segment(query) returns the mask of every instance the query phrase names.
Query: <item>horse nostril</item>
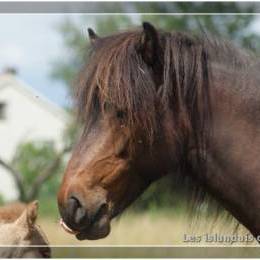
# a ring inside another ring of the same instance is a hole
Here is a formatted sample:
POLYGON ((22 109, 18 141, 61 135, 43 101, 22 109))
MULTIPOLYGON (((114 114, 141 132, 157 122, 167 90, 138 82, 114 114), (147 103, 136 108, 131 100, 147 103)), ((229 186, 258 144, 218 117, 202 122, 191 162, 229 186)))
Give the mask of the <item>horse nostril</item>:
POLYGON ((68 206, 69 219, 73 221, 71 222, 74 223, 77 225, 81 223, 85 218, 87 214, 86 210, 85 209, 80 201, 77 197, 73 196, 72 196, 68 199, 68 203, 67 208, 68 206))
POLYGON ((95 222, 99 220, 107 211, 108 207, 107 203, 102 203, 97 209, 91 220, 91 222, 95 222))

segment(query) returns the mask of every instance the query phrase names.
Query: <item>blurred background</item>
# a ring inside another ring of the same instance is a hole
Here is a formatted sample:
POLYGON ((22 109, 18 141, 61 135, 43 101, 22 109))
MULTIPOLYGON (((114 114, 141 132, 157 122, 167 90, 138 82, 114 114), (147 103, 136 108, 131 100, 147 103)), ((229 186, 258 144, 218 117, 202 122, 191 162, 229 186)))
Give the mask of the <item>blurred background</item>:
MULTIPOLYGON (((0 15, 0 31, 2 35, 0 45, 0 203, 4 204, 16 200, 27 202, 37 199, 40 201, 40 217, 39 222, 47 233, 51 244, 183 244, 184 234, 201 234, 206 232, 228 234, 235 231, 243 234, 248 232, 240 227, 238 232, 236 221, 228 220, 224 211, 217 219, 207 202, 189 213, 189 198, 184 190, 167 177, 151 186, 135 204, 121 217, 113 223, 114 227, 110 236, 104 240, 79 242, 73 236, 66 234, 59 226, 58 221, 59 217, 56 204, 56 195, 66 163, 77 135, 77 126, 73 112, 72 87, 76 76, 82 64, 86 62, 88 43, 87 28, 92 27, 101 37, 121 30, 125 30, 140 25, 142 21, 150 21, 158 28, 170 31, 186 30, 195 34, 205 31, 217 36, 233 41, 238 46, 246 48, 257 55, 260 51, 260 16, 254 15, 145 15, 132 13, 112 15, 98 14, 54 14, 50 15, 28 14, 12 14, 0 15)), ((254 3, 243 5, 234 2, 230 3, 212 3, 211 8, 217 12, 231 9, 240 13, 251 13, 254 9, 254 3)), ((168 11, 169 5, 160 3, 150 3, 149 8, 144 10, 132 2, 133 12, 152 12, 163 13, 168 11)), ((203 3, 191 3, 193 12, 203 9, 203 3)), ((177 4, 175 9, 181 13, 186 12, 187 5, 177 4)), ((124 4, 118 3, 118 7, 124 11, 124 4)))

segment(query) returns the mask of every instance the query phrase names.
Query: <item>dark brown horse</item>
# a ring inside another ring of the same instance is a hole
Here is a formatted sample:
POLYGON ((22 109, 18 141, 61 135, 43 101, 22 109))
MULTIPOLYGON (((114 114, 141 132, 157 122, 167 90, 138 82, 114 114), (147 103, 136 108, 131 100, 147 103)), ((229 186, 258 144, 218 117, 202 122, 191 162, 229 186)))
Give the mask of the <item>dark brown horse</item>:
POLYGON ((187 184, 186 179, 191 180, 192 186, 204 190, 215 197, 235 218, 249 229, 254 236, 260 234, 260 73, 260 67, 255 58, 224 41, 205 36, 197 37, 182 33, 169 33, 156 30, 151 24, 144 23, 143 28, 100 38, 90 29, 89 33, 93 47, 89 57, 88 64, 81 73, 77 96, 79 112, 85 126, 83 133, 68 165, 58 196, 58 203, 64 226, 75 233, 78 239, 96 239, 108 236, 110 229, 110 220, 119 214, 143 192, 151 183, 168 174, 175 178, 183 177, 183 185, 187 184))

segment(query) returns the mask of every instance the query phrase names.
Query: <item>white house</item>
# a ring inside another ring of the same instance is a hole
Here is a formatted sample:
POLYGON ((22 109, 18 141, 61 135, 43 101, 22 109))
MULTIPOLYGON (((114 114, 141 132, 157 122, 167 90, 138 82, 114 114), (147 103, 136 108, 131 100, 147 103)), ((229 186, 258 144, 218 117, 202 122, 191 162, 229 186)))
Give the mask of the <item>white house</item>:
MULTIPOLYGON (((63 132, 69 120, 69 116, 64 110, 48 100, 39 93, 20 80, 15 74, 9 71, 0 75, 0 158, 8 162, 10 162, 16 150, 17 145, 23 142, 35 140, 53 140, 58 147, 61 146, 63 136, 63 132)), ((0 194, 7 200, 12 200, 17 198, 17 190, 14 181, 9 173, 4 168, 0 166, 0 194)))

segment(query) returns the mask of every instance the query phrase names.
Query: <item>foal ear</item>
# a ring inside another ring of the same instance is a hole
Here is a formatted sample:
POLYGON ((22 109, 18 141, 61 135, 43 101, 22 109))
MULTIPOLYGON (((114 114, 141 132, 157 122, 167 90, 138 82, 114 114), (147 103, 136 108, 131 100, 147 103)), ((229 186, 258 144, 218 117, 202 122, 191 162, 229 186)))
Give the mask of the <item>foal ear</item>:
POLYGON ((35 223, 38 215, 38 201, 34 201, 28 205, 27 208, 27 221, 28 225, 32 227, 35 223))
POLYGON ((145 62, 149 65, 153 65, 155 61, 156 57, 156 53, 159 47, 159 38, 158 33, 154 26, 151 24, 147 22, 143 22, 143 30, 141 36, 139 47, 139 50, 145 62))
POLYGON ((32 229, 35 224, 37 218, 38 212, 38 201, 35 201, 27 205, 26 209, 22 212, 21 216, 17 219, 15 223, 19 226, 25 228, 27 228, 32 229))
POLYGON ((88 27, 88 32, 91 44, 95 44, 93 43, 99 38, 97 34, 95 33, 93 29, 89 28, 88 27))

